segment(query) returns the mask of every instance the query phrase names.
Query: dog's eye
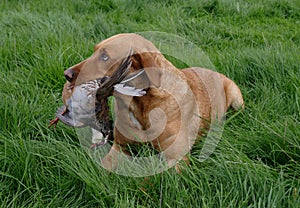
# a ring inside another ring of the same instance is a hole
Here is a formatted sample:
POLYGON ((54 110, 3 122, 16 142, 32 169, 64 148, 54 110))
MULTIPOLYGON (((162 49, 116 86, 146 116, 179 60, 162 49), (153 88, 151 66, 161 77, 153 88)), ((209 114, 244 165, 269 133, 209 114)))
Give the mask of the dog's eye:
POLYGON ((110 58, 109 57, 106 53, 102 53, 100 56, 100 60, 105 61, 106 61, 110 58))

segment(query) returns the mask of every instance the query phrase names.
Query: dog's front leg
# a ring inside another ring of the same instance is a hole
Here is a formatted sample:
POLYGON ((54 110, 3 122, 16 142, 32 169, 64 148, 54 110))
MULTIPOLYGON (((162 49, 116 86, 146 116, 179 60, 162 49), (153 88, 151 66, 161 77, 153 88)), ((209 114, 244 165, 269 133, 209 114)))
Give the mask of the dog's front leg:
POLYGON ((125 149, 123 146, 118 144, 114 142, 114 143, 111 148, 109 152, 102 160, 102 165, 106 170, 111 171, 115 170, 115 169, 119 167, 117 166, 121 164, 119 163, 126 158, 128 159, 128 155, 129 156, 131 155, 125 149))

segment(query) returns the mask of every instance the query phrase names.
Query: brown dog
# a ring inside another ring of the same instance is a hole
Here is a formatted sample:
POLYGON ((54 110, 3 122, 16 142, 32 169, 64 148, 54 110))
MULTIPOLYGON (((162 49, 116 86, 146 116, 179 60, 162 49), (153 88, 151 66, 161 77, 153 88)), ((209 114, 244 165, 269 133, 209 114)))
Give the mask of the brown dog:
POLYGON ((169 62, 151 42, 136 34, 119 34, 105 40, 96 45, 92 56, 65 71, 67 81, 63 90, 63 99, 67 109, 72 103, 72 96, 76 87, 97 78, 110 77, 118 70, 120 65, 126 57, 130 58, 126 78, 133 77, 124 85, 143 90, 144 94, 137 96, 131 96, 115 90, 111 95, 115 96, 116 109, 116 117, 114 127, 114 143, 110 151, 102 161, 103 166, 110 171, 118 166, 118 154, 125 149, 126 145, 130 143, 147 142, 151 143, 154 148, 163 153, 169 166, 173 166, 179 159, 184 159, 193 144, 198 134, 203 134, 202 129, 208 129, 211 122, 219 122, 230 106, 237 110, 244 107, 243 97, 237 85, 222 74, 207 69, 197 68, 190 68, 179 70, 169 62))

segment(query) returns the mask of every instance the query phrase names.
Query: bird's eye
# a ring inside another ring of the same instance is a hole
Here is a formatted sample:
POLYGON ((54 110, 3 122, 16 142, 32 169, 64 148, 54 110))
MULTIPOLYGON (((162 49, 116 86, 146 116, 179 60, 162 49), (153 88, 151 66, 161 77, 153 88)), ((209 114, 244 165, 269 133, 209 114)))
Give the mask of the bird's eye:
POLYGON ((106 61, 110 58, 109 57, 106 53, 102 53, 100 56, 100 58, 102 61, 106 61))

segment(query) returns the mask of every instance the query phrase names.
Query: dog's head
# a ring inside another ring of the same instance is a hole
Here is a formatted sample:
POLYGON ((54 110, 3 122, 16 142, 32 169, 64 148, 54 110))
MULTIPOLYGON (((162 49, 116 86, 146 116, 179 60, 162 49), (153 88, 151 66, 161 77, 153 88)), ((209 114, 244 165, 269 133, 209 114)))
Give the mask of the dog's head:
POLYGON ((159 51, 152 43, 139 35, 135 34, 118 34, 101 42, 94 47, 94 53, 88 58, 64 71, 65 76, 67 81, 64 86, 62 94, 63 100, 65 106, 59 109, 56 116, 67 125, 78 127, 88 125, 93 126, 94 122, 90 123, 90 118, 94 118, 96 113, 96 120, 101 121, 101 110, 104 109, 104 114, 108 115, 108 107, 99 103, 107 103, 102 99, 107 99, 107 97, 113 94, 114 90, 122 94, 133 96, 137 93, 139 97, 145 94, 148 88, 153 87, 159 87, 161 84, 161 78, 163 73, 163 69, 173 66, 159 51), (94 92, 92 100, 90 96, 91 91, 94 92), (124 85, 124 78, 128 82, 124 85), (117 84, 123 81, 123 83, 117 84))
MULTIPOLYGON (((67 100, 71 97, 75 87, 92 80, 98 79, 106 77, 110 77, 119 70, 122 62, 130 55, 131 65, 127 76, 129 76, 142 69, 145 71, 146 76, 146 80, 143 80, 145 86, 147 85, 160 86, 161 71, 160 70, 164 64, 170 64, 159 51, 151 42, 136 34, 118 34, 101 42, 94 47, 94 53, 88 58, 64 71, 67 82, 64 86, 63 93, 63 100, 66 106, 67 104, 67 100)), ((142 84, 140 80, 140 85, 142 84)))

